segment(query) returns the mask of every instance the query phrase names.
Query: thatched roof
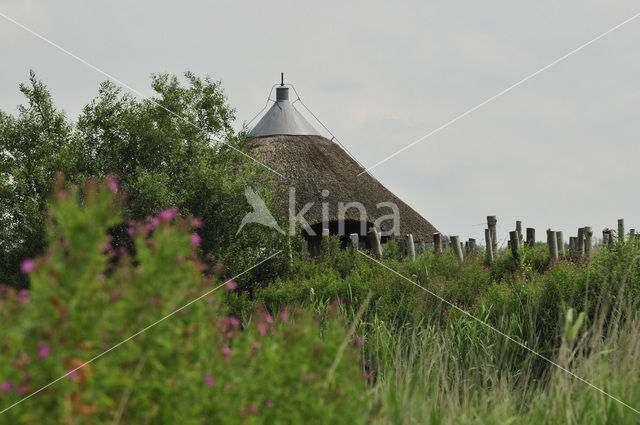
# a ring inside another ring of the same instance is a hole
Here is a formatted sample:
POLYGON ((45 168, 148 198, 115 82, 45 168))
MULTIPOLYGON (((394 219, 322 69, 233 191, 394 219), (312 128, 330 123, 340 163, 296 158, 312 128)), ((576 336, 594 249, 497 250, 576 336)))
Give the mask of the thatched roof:
MULTIPOLYGON (((335 143, 323 137, 314 135, 271 135, 255 138, 247 142, 246 149, 248 153, 283 174, 284 179, 278 177, 280 183, 287 185, 293 184, 296 189, 296 214, 307 202, 314 202, 313 207, 303 216, 311 226, 322 222, 322 202, 329 203, 329 221, 338 221, 338 202, 346 203, 356 201, 363 204, 368 215, 367 221, 373 223, 379 217, 393 213, 390 207, 377 208, 377 204, 384 202, 394 202, 400 211, 400 234, 413 234, 414 240, 421 239, 431 243, 433 233, 437 232, 436 228, 367 173, 358 176, 364 169, 335 143), (329 190, 329 196, 323 197, 321 193, 323 189, 329 190)), ((345 213, 345 220, 360 220, 359 213, 354 207, 345 213)), ((382 230, 389 230, 392 224, 389 220, 382 223, 382 230)))

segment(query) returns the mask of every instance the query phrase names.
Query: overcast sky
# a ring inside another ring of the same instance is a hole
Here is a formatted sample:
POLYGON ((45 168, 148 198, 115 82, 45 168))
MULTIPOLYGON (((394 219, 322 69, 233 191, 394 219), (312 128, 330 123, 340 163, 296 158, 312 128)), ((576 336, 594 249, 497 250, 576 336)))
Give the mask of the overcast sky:
MULTIPOLYGON (((105 2, 73 1, 1 0, 0 11, 145 94, 152 95, 148 77, 153 71, 181 74, 186 70, 220 79, 232 105, 237 108, 238 128, 263 108, 270 88, 284 70, 286 82, 294 83, 303 101, 365 166, 373 164, 639 12, 640 5, 636 0, 506 1, 459 2, 283 1, 113 1, 105 2)), ((599 237, 604 227, 615 227, 617 218, 624 217, 628 227, 640 228, 640 53, 640 17, 371 171, 378 179, 444 233, 483 239, 485 215, 498 215, 498 228, 503 238, 519 218, 525 227, 535 227, 540 240, 546 227, 564 231, 566 240, 580 226, 591 225, 599 237)), ((23 100, 17 86, 27 79, 30 68, 49 86, 57 105, 73 118, 94 95, 105 76, 57 50, 12 23, 0 18, 0 109, 11 113, 23 100)))

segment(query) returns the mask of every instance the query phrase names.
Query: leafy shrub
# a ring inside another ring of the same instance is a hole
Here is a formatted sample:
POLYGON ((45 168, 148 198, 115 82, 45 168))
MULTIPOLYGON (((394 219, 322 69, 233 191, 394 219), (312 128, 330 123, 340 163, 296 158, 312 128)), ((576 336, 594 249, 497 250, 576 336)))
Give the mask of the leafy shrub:
POLYGON ((306 311, 290 308, 271 315, 259 309, 241 320, 229 315, 224 300, 234 292, 236 282, 217 282, 221 267, 210 277, 205 277, 196 250, 200 239, 193 231, 199 221, 177 217, 175 210, 165 210, 143 222, 131 222, 127 231, 135 244, 135 256, 111 247, 107 229, 121 219, 115 181, 111 180, 101 185, 89 184, 80 203, 76 188, 58 191, 49 213, 48 238, 51 242, 43 256, 23 263, 23 272, 28 273, 32 290, 17 292, 4 286, 0 291, 0 357, 7 361, 0 362, 0 410, 12 407, 0 415, 3 423, 47 424, 74 423, 176 423, 187 424, 218 423, 357 423, 367 416, 366 384, 356 342, 344 326, 344 317, 328 311, 321 319, 306 311), (19 401, 42 388, 28 400, 19 401))

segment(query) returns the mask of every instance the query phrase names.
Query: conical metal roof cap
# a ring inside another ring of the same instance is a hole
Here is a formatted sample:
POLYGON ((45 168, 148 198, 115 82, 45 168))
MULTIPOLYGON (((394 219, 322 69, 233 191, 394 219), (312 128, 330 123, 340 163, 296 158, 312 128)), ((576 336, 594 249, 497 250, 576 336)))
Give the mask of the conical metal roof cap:
POLYGON ((289 88, 281 84, 276 90, 276 101, 262 118, 253 128, 249 134, 254 137, 259 137, 277 135, 320 135, 317 131, 296 109, 289 101, 289 88))

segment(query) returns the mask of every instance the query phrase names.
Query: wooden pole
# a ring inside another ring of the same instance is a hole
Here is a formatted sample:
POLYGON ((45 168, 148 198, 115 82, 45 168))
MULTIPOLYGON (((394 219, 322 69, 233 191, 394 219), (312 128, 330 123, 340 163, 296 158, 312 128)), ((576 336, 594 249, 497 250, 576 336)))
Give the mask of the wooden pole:
POLYGON ((624 220, 624 219, 620 218, 622 219, 618 219, 618 241, 619 243, 623 243, 625 239, 624 220))
POLYGON ((584 256, 584 228, 579 228, 578 230, 577 243, 577 255, 581 257, 584 256))
POLYGON ((533 228, 528 228, 526 229, 527 241, 527 245, 530 247, 534 247, 535 245, 535 229, 533 228))
POLYGON ((522 244, 523 237, 522 234, 522 225, 521 221, 516 221, 516 230, 518 238, 518 248, 521 248, 522 244))
POLYGON ((441 234, 439 233, 434 233, 433 235, 434 249, 434 255, 438 255, 442 253, 442 243, 441 234))
POLYGON ((577 246, 577 237, 570 237, 569 240, 569 253, 572 257, 573 256, 576 254, 577 246))
POLYGON ((450 239, 454 253, 455 257, 457 258, 459 262, 462 262, 464 258, 463 253, 460 242, 458 236, 450 236, 450 239))
POLYGON ((485 229, 485 239, 487 258, 489 264, 492 265, 494 261, 491 236, 491 235, 489 228, 485 229))
POLYGON ((613 229, 609 229, 608 232, 608 246, 610 250, 613 250, 615 248, 616 240, 615 236, 615 232, 613 229))
POLYGON ((519 259, 519 243, 518 238, 519 236, 517 230, 516 231, 512 231, 509 233, 510 239, 509 241, 512 254, 515 259, 519 259))
POLYGON ((603 242, 602 244, 606 246, 609 246, 610 230, 607 228, 606 228, 602 231, 603 235, 603 242))
POLYGON ((558 260, 557 239, 556 232, 553 231, 549 229, 547 229, 547 243, 549 248, 550 258, 550 262, 553 263, 557 261, 558 260))
POLYGON ((487 224, 491 234, 492 252, 493 250, 494 255, 496 254, 498 249, 497 240, 496 230, 497 220, 496 216, 487 216, 487 224))
POLYGON ((587 226, 588 227, 584 227, 585 245, 585 257, 588 262, 591 258, 592 252, 592 244, 593 246, 592 240, 593 232, 591 227, 587 226))
POLYGON ((425 243, 423 239, 418 239, 417 242, 418 249, 417 254, 418 255, 424 254, 425 252, 425 243))
POLYGON ((472 253, 476 251, 476 241, 474 238, 470 238, 468 242, 469 248, 469 253, 472 253))
POLYGON ((351 248, 356 251, 358 250, 359 246, 359 237, 358 233, 351 233, 350 236, 351 248))
POLYGON ((415 260, 416 255, 414 241, 413 236, 412 234, 409 234, 405 235, 405 244, 407 251, 407 255, 411 261, 415 260))
POLYGON ((401 258, 402 258, 406 257, 407 253, 406 242, 404 238, 398 238, 397 241, 396 240, 398 246, 401 258))
POLYGON ((378 259, 382 259, 382 251, 381 247, 380 238, 378 237, 378 233, 375 227, 370 227, 368 233, 368 238, 371 249, 372 254, 378 259))
POLYGON ((563 236, 563 232, 561 231, 556 231, 557 243, 558 252, 559 256, 565 256, 565 250, 563 236))

